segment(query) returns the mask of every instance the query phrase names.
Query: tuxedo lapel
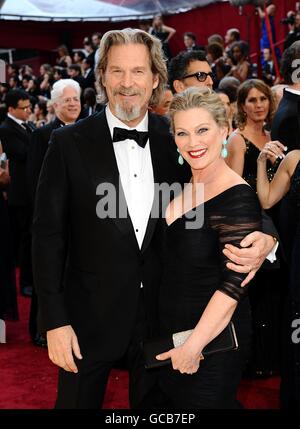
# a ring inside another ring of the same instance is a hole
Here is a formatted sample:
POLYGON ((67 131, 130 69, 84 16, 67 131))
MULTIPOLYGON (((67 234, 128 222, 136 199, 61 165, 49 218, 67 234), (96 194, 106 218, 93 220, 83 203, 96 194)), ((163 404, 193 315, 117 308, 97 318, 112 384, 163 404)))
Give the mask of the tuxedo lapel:
POLYGON ((5 121, 9 128, 13 129, 17 134, 23 138, 25 138, 24 137, 28 139, 28 134, 26 130, 20 125, 10 118, 8 116, 5 121))
POLYGON ((116 160, 109 128, 106 120, 105 109, 103 111, 86 119, 86 128, 78 133, 74 133, 77 141, 77 145, 92 183, 96 198, 96 190, 99 184, 107 183, 112 184, 116 192, 117 197, 116 206, 117 217, 111 219, 122 233, 138 251, 139 250, 131 219, 129 215, 122 185, 119 181, 120 177, 116 160), (119 217, 119 204, 121 200, 123 202, 122 213, 127 211, 127 216, 119 217))

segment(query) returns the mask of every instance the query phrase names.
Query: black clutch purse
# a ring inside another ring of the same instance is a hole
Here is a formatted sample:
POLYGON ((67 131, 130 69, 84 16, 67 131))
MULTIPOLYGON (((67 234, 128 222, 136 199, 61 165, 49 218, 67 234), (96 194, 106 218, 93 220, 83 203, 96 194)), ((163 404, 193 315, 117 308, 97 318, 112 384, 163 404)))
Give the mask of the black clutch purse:
MULTIPOLYGON (((160 361, 156 359, 157 355, 179 346, 183 344, 193 331, 191 330, 187 331, 183 331, 166 337, 146 341, 142 343, 145 362, 145 368, 149 369, 167 365, 171 363, 171 359, 160 361)), ((214 353, 236 350, 238 348, 238 344, 235 330, 233 322, 230 322, 224 330, 208 344, 205 347, 202 352, 204 358, 214 353)))

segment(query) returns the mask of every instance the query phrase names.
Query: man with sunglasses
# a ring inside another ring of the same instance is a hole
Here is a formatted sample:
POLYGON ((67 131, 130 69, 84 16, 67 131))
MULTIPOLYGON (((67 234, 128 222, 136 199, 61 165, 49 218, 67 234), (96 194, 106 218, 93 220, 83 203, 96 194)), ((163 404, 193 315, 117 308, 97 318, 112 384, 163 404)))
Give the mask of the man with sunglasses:
POLYGON ((9 165, 11 181, 8 190, 8 200, 9 214, 12 231, 14 248, 16 259, 20 266, 20 285, 21 293, 25 296, 31 296, 33 279, 32 278, 31 249, 30 227, 31 221, 31 205, 28 196, 26 182, 26 169, 27 155, 31 133, 35 128, 34 124, 28 121, 31 111, 30 97, 25 91, 18 89, 8 91, 6 99, 6 103, 8 111, 7 116, 0 128, 0 138, 3 149, 9 160, 9 165))
POLYGON ((171 60, 168 71, 169 75, 169 84, 173 93, 181 93, 188 87, 199 87, 206 86, 212 89, 213 87, 213 75, 212 70, 206 58, 205 52, 201 51, 191 51, 189 52, 183 51, 171 60))

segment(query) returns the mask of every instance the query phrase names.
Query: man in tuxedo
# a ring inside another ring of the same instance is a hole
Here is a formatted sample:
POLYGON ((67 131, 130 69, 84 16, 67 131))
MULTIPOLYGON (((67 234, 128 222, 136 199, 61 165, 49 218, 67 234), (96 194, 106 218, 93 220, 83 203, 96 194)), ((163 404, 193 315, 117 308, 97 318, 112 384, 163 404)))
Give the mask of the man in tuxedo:
POLYGON ((287 146, 289 151, 300 148, 300 143, 299 139, 300 131, 300 88, 299 71, 300 49, 300 41, 295 41, 289 48, 284 51, 281 61, 281 71, 284 81, 289 87, 284 89, 283 96, 280 102, 276 113, 272 122, 271 135, 272 140, 278 140, 283 144, 287 146))
POLYGON ((81 91, 80 86, 74 79, 61 79, 54 84, 51 93, 51 99, 55 112, 55 119, 50 123, 42 127, 37 129, 32 133, 28 150, 27 163, 27 177, 29 188, 29 192, 32 202, 34 202, 35 194, 39 176, 42 164, 49 145, 50 137, 53 130, 75 122, 79 116, 81 107, 80 100, 81 91))
POLYGON ((185 32, 183 38, 184 43, 187 52, 198 50, 204 51, 205 53, 205 47, 196 43, 197 41, 197 39, 195 34, 191 32, 185 32))
MULTIPOLYGON (((281 62, 281 71, 284 81, 289 86, 283 90, 283 96, 280 102, 272 123, 271 134, 272 140, 278 140, 287 147, 288 152, 296 149, 300 149, 300 88, 299 71, 300 49, 300 41, 295 41, 289 48, 284 51, 281 62)), ((283 242, 287 255, 292 248, 292 244, 294 241, 294 236, 296 229, 296 219, 292 214, 288 215, 290 208, 286 198, 283 198, 281 205, 281 212, 283 217, 280 222, 283 242)))
MULTIPOLYGON (((44 158, 48 148, 51 134, 53 130, 75 122, 79 116, 81 107, 80 102, 80 95, 81 91, 78 82, 72 79, 61 79, 53 85, 51 93, 51 99, 55 111, 56 119, 43 127, 37 129, 32 133, 28 150, 27 163, 27 177, 29 193, 32 204, 34 204, 36 189, 40 172, 44 158)), ((42 335, 38 333, 37 324, 37 313, 38 309, 37 298, 34 287, 33 289, 30 312, 29 325, 29 330, 31 338, 34 344, 40 346, 46 346, 46 340, 42 335)))
MULTIPOLYGON (((54 131, 42 169, 38 185, 33 230, 34 275, 39 299, 41 328, 47 332, 49 357, 60 369, 57 408, 97 408, 101 406, 110 369, 123 355, 127 355, 130 377, 130 404, 132 408, 157 407, 158 393, 156 389, 157 371, 145 371, 140 342, 155 334, 157 319, 157 297, 161 271, 159 221, 150 214, 154 197, 154 183, 188 182, 190 175, 188 167, 177 163, 178 155, 165 118, 148 113, 148 107, 158 103, 167 80, 167 74, 159 40, 140 30, 126 29, 107 32, 101 40, 98 70, 98 83, 102 102, 108 104, 104 110, 73 125, 54 131), (101 206, 107 197, 105 189, 116 190, 116 201, 110 198, 101 206), (128 215, 120 214, 120 207, 125 200, 128 215), (101 207, 111 206, 111 215, 105 216, 101 207)), ((236 270, 250 271, 253 266, 256 270, 272 246, 273 239, 257 232, 256 249, 243 249, 243 255, 234 256, 236 270)))
POLYGON ((84 78, 83 85, 83 89, 90 88, 95 88, 95 77, 94 72, 93 61, 89 58, 85 58, 82 63, 83 77, 84 78))
POLYGON ((16 261, 20 267, 20 285, 21 291, 24 296, 31 296, 32 292, 32 278, 31 245, 30 228, 32 212, 26 186, 26 170, 27 154, 31 134, 35 127, 28 119, 31 112, 31 106, 29 96, 24 90, 16 89, 8 92, 6 99, 6 103, 8 111, 6 119, 0 127, 0 139, 3 149, 9 160, 9 165, 11 180, 8 192, 8 199, 9 215, 12 228, 14 249, 16 256, 16 261))
POLYGON ((288 49, 293 43, 300 40, 300 12, 298 11, 295 15, 294 20, 295 18, 295 22, 292 25, 291 31, 290 31, 285 39, 284 44, 284 50, 288 49))

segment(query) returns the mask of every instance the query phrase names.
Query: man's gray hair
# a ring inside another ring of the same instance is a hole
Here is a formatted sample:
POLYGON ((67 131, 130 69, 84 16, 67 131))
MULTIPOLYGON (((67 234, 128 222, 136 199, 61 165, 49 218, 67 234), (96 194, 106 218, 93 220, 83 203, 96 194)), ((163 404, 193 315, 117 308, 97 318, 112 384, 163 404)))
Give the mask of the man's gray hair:
POLYGON ((115 45, 138 44, 143 44, 148 48, 152 73, 158 75, 159 79, 158 87, 153 90, 152 96, 149 102, 149 106, 154 106, 158 105, 164 92, 164 88, 167 82, 167 75, 166 60, 164 57, 160 40, 144 31, 137 29, 127 28, 122 30, 114 30, 106 32, 101 39, 98 55, 99 61, 96 67, 96 84, 98 92, 98 101, 102 103, 107 103, 108 101, 106 90, 102 83, 103 74, 105 73, 107 66, 108 53, 111 47, 115 45))
POLYGON ((71 79, 61 79, 56 82, 55 82, 51 91, 51 101, 55 103, 56 102, 63 96, 63 92, 66 87, 71 87, 77 91, 79 97, 80 97, 81 91, 80 85, 75 80, 71 79))

